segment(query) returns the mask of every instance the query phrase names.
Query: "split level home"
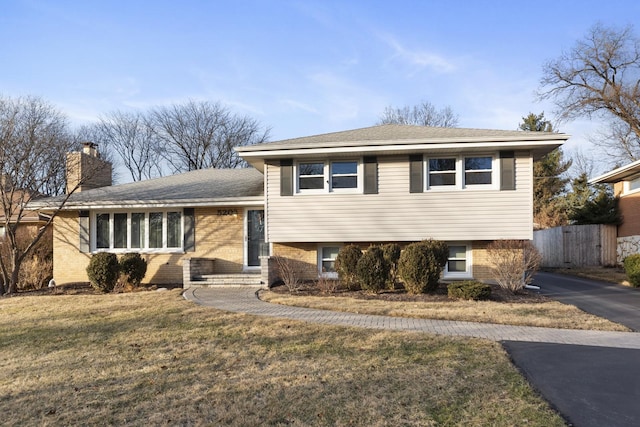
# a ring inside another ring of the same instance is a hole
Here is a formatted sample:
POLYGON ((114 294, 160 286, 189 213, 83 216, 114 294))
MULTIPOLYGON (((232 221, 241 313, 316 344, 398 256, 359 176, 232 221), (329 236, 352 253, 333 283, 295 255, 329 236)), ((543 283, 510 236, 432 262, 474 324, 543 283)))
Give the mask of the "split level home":
MULTIPOLYGON (((322 275, 334 276, 334 261, 341 246, 354 243, 365 249, 371 244, 397 242, 402 245, 430 238, 444 241, 449 245, 450 255, 443 279, 492 279, 486 260, 486 246, 496 239, 532 239, 533 161, 565 143, 569 135, 557 133, 446 128, 399 125, 384 125, 235 148, 250 168, 225 170, 207 169, 144 181, 82 191, 72 195, 54 221, 54 278, 58 283, 87 281, 86 269, 91 255, 104 250, 115 253, 140 252, 149 264, 144 283, 182 283, 187 286, 218 281, 271 284, 278 278, 272 258, 279 255, 296 261, 302 279, 315 279, 322 275)), ((52 204, 52 200, 40 202, 40 209, 52 204)))
POLYGON ((622 222, 617 228, 617 261, 620 265, 628 255, 640 253, 640 161, 636 161, 589 180, 589 183, 604 183, 613 184, 614 194, 619 200, 619 210, 622 218, 622 222))

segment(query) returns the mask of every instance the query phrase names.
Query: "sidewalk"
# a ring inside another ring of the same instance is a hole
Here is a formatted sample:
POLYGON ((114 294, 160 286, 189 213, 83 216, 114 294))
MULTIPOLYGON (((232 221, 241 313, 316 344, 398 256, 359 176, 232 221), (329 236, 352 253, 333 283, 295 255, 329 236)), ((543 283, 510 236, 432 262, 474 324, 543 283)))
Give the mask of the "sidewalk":
POLYGON ((640 349, 640 334, 628 332, 589 331, 503 325, 482 323, 406 318, 329 311, 272 304, 257 299, 258 286, 231 286, 214 288, 187 288, 184 293, 185 298, 196 303, 227 311, 325 324, 366 328, 422 332, 443 335, 481 338, 497 341, 513 341, 578 345, 627 349, 640 349))

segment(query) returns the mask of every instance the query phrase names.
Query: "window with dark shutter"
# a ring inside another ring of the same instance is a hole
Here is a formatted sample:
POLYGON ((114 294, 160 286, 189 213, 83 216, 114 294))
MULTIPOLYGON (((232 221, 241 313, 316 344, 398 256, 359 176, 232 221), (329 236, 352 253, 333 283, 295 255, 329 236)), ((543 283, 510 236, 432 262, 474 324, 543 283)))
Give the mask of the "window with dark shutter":
POLYGON ((423 164, 423 155, 409 155, 410 171, 410 193, 420 193, 424 191, 423 164))
POLYGON ((280 196, 293 196, 293 163, 292 159, 281 159, 280 162, 280 196))
POLYGON ((516 190, 515 179, 515 156, 513 151, 500 151, 500 165, 501 183, 500 190, 516 190))
POLYGON ((363 190, 364 194, 378 194, 378 181, 377 158, 374 156, 366 156, 363 158, 364 172, 364 188, 363 190))

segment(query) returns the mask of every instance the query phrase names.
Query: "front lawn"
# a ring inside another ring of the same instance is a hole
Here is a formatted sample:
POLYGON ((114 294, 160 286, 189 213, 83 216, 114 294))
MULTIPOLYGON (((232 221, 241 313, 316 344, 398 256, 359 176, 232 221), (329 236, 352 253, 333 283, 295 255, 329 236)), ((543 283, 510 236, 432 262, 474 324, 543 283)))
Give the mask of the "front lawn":
POLYGON ((322 294, 315 285, 305 285, 299 292, 289 293, 284 285, 260 293, 260 299, 273 303, 337 311, 390 316, 504 324, 511 325, 574 329, 616 331, 631 331, 627 327, 585 312, 572 305, 566 305, 535 293, 524 291, 516 295, 501 289, 496 285, 492 286, 492 301, 458 301, 447 298, 446 284, 440 284, 438 290, 431 294, 409 295, 402 291, 386 291, 379 294, 373 294, 361 291, 340 291, 329 294, 322 294))
POLYGON ((501 426, 512 425, 561 426, 565 423, 531 388, 515 369, 499 344, 483 340, 433 336, 419 333, 378 331, 326 326, 223 312, 184 301, 178 290, 163 292, 150 291, 128 294, 25 296, 0 299, 0 411, 3 425, 229 425, 233 426, 292 425, 377 425, 501 426))

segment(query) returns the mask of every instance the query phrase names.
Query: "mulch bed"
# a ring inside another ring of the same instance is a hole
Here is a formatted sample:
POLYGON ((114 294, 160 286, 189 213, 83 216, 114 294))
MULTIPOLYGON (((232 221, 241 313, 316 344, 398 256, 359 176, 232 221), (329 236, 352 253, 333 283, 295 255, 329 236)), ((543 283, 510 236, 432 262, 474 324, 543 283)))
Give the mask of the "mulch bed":
MULTIPOLYGON (((341 289, 332 293, 325 293, 319 288, 315 282, 308 282, 301 285, 297 292, 291 295, 312 296, 349 297, 358 299, 409 302, 440 302, 453 301, 447 297, 447 283, 440 283, 435 292, 426 294, 413 295, 409 294, 402 288, 397 288, 394 290, 384 290, 377 294, 361 290, 353 290, 341 289)), ((542 295, 533 290, 522 290, 515 294, 502 288, 498 285, 491 285, 491 301, 511 303, 541 303, 551 301, 548 297, 542 295)), ((286 294, 290 293, 288 288, 284 285, 279 285, 271 288, 270 290, 277 293, 286 294)))

